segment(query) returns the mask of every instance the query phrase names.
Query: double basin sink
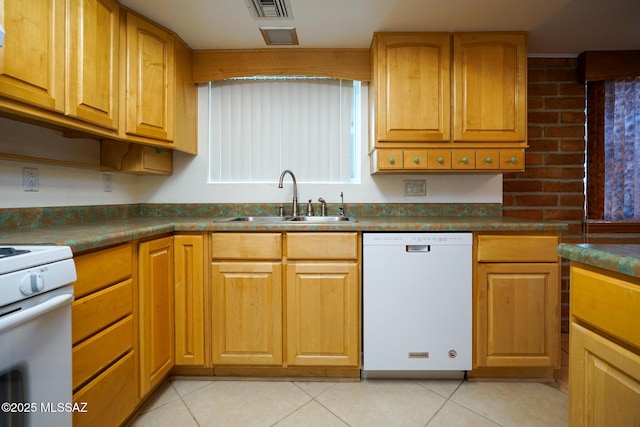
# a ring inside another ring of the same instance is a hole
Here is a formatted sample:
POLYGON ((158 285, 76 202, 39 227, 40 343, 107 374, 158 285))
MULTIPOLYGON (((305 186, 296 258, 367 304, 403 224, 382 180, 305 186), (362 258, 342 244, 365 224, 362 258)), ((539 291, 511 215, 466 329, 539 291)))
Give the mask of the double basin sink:
POLYGON ((342 222, 346 221, 351 222, 356 222, 355 218, 342 216, 239 216, 237 217, 227 218, 215 221, 217 222, 260 222, 264 223, 275 222, 296 222, 319 223, 327 223, 342 222))

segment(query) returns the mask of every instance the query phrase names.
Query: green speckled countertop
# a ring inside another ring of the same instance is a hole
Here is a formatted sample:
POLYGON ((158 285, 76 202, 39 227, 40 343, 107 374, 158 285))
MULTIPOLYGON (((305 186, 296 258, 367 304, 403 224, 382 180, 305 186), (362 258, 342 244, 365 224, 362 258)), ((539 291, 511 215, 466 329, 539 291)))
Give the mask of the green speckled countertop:
MULTIPOLYGON (((473 205, 410 205, 405 204, 347 205, 347 216, 354 216, 358 222, 315 223, 289 222, 261 223, 251 222, 221 222, 215 221, 230 216, 273 214, 262 205, 233 206, 229 205, 150 205, 144 204, 98 207, 86 207, 15 209, 0 210, 0 246, 36 244, 68 245, 75 253, 138 239, 144 239, 173 232, 232 231, 389 231, 397 232, 437 231, 502 231, 511 232, 534 231, 561 231, 567 229, 567 224, 561 222, 528 220, 501 216, 500 207, 491 204, 473 205)), ((330 215, 335 211, 335 205, 330 207, 330 215)), ((272 210, 272 205, 266 205, 272 210)))
POLYGON ((636 244, 567 244, 563 243, 558 246, 558 254, 562 257, 574 261, 615 272, 638 278, 640 278, 640 245, 636 244))

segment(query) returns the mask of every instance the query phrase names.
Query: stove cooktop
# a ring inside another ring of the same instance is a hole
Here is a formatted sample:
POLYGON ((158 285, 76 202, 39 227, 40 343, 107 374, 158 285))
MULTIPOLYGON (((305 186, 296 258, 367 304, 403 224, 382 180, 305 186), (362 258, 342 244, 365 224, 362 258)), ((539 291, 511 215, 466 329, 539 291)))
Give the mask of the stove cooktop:
POLYGON ((14 256, 30 252, 29 250, 25 250, 17 249, 13 247, 0 247, 0 259, 12 256, 14 256))
POLYGON ((9 246, 0 244, 0 275, 16 271, 23 270, 71 258, 73 257, 70 247, 66 246, 45 245, 13 246, 9 246))

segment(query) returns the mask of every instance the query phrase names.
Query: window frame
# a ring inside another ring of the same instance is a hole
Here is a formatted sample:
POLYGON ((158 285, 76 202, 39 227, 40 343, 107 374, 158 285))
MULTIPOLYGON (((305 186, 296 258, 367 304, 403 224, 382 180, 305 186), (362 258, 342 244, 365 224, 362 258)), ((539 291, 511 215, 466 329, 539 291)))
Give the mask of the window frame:
POLYGON ((640 233, 640 221, 610 221, 604 220, 604 201, 605 187, 604 179, 605 157, 604 153, 605 145, 604 137, 605 133, 605 81, 630 77, 640 76, 640 50, 635 51, 590 51, 584 52, 578 56, 578 81, 586 85, 587 111, 586 171, 585 208, 585 225, 587 233, 640 233))

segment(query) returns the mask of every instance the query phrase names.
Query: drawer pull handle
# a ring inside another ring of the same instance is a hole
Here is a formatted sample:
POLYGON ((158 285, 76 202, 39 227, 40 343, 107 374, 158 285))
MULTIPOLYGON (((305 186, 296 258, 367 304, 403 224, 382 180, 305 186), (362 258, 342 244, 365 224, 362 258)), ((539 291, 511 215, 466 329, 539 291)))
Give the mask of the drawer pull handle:
POLYGON ((488 163, 492 163, 493 159, 491 157, 487 157, 485 161, 488 163))
POLYGON ((465 157, 464 157, 461 159, 462 163, 466 163, 464 164, 468 163, 468 159, 465 157))
POLYGON ((414 157, 414 160, 413 158, 414 163, 419 164, 420 160, 419 157, 414 157))
POLYGON ((510 163, 516 163, 517 161, 516 157, 511 157, 509 160, 510 163))
POLYGON ((392 164, 396 163, 395 162, 395 158, 394 157, 390 157, 389 159, 389 163, 392 164))
POLYGON ((438 157, 437 160, 438 163, 442 164, 444 162, 444 158, 442 157, 438 157))

